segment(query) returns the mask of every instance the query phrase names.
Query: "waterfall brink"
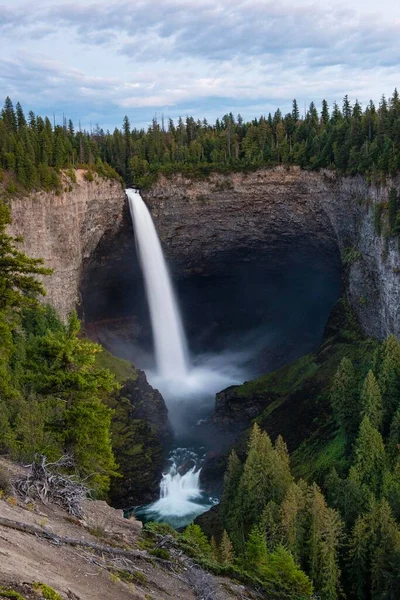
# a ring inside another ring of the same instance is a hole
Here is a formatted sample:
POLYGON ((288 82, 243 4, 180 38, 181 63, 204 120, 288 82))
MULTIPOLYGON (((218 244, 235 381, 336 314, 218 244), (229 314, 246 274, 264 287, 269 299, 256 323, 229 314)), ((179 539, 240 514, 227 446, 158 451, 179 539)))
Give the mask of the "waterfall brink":
POLYGON ((133 189, 126 189, 127 195, 136 238, 139 257, 143 273, 150 313, 155 349, 157 368, 160 376, 167 379, 182 380, 187 377, 189 368, 187 345, 178 307, 158 236, 150 214, 138 191, 133 189))

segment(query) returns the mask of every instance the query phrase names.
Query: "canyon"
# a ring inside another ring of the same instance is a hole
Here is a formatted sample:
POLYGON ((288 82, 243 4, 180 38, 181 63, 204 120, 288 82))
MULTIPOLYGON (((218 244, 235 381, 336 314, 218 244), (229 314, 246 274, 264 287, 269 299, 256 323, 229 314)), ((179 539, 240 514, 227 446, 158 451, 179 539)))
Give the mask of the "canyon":
MULTIPOLYGON (((365 334, 382 339, 390 333, 400 336, 399 301, 400 264, 396 239, 376 234, 375 205, 386 202, 390 185, 371 185, 361 177, 339 177, 331 171, 311 172, 280 167, 246 173, 214 174, 205 179, 190 179, 178 174, 168 178, 161 176, 150 189, 142 190, 142 196, 151 212, 173 278, 190 308, 194 290, 206 289, 209 303, 220 303, 212 316, 224 323, 225 333, 238 327, 241 316, 252 319, 251 326, 262 323, 266 315, 262 299, 257 305, 258 281, 276 277, 282 272, 290 279, 299 278, 309 289, 310 300, 314 297, 311 317, 317 312, 320 290, 314 280, 313 265, 317 264, 320 279, 337 288, 324 311, 318 314, 321 337, 335 293, 347 298, 365 334), (243 286, 240 300, 247 304, 247 311, 234 314, 229 301, 233 287, 243 286), (238 273, 241 277, 226 283, 225 295, 218 299, 212 290, 216 281, 227 281, 227 273, 238 273)), ((45 280, 48 301, 64 320, 72 309, 78 308, 87 335, 132 361, 127 349, 137 338, 151 346, 146 303, 125 191, 117 180, 105 180, 96 175, 93 181, 87 181, 84 171, 76 171, 76 183, 66 182, 61 193, 41 192, 11 201, 12 223, 8 232, 23 238, 22 247, 29 255, 42 258, 54 273, 45 280)), ((162 447, 169 435, 167 410, 162 398, 139 373, 138 383, 123 381, 124 414, 138 423, 144 445, 142 451, 138 448, 139 464, 144 465, 145 477, 135 491, 132 483, 136 470, 113 490, 113 502, 118 506, 137 504, 155 497, 162 464, 162 447)), ((237 398, 235 390, 218 394, 216 418, 222 428, 237 428, 237 408, 242 429, 276 397, 271 394, 237 398)), ((303 347, 284 349, 273 360, 259 363, 258 373, 273 369, 316 348, 318 329, 303 347)), ((190 332, 207 324, 208 314, 198 317, 204 307, 198 306, 194 317, 186 310, 185 320, 190 332)), ((118 462, 126 464, 129 472, 130 451, 120 445, 118 462)), ((290 443, 291 426, 286 436, 292 449, 299 443, 290 443)), ((213 338, 212 326, 208 341, 213 338)), ((301 325, 307 329, 309 320, 301 325)))
MULTIPOLYGON (((215 174, 204 180, 192 180, 180 175, 162 177, 149 189, 141 192, 150 209, 174 278, 196 274, 210 274, 227 255, 235 254, 248 263, 259 253, 275 261, 284 260, 287 251, 301 252, 305 245, 317 254, 323 254, 346 263, 346 293, 366 334, 382 338, 391 333, 400 336, 400 318, 399 258, 396 240, 377 236, 374 229, 374 204, 386 201, 389 185, 371 185, 362 176, 342 178, 330 171, 308 172, 295 167, 288 169, 281 167, 247 173, 215 174)), ((138 277, 139 270, 125 192, 118 181, 95 177, 93 182, 86 181, 83 171, 77 171, 77 183, 68 186, 58 196, 53 192, 42 192, 11 200, 12 223, 9 232, 24 239, 22 247, 29 255, 42 258, 55 272, 46 279, 47 299, 64 319, 73 308, 80 306, 82 316, 90 322, 110 317, 108 299, 112 296, 114 318, 123 317, 131 311, 124 298, 124 285, 138 277)))

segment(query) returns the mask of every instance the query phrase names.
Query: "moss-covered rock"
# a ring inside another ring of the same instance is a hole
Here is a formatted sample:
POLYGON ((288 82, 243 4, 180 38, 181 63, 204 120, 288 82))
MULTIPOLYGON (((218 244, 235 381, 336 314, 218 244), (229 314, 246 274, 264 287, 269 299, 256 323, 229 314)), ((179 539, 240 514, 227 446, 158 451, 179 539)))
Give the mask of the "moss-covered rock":
POLYGON ((165 449, 171 438, 171 432, 168 420, 168 412, 162 395, 148 383, 144 372, 136 369, 126 361, 118 359, 107 353, 107 366, 114 372, 121 383, 121 390, 108 402, 114 411, 112 422, 112 445, 121 476, 113 479, 110 492, 110 500, 115 507, 127 508, 149 502, 157 497, 165 453, 165 449))
POLYGON ((372 363, 377 341, 363 336, 354 317, 345 301, 340 301, 334 309, 327 325, 323 342, 318 350, 282 367, 276 371, 239 386, 233 386, 217 395, 216 408, 214 422, 223 429, 234 430, 244 432, 237 441, 236 448, 239 454, 245 455, 248 429, 255 420, 274 439, 279 435, 283 436, 291 453, 294 473, 299 476, 321 479, 333 465, 339 470, 345 465, 344 450, 344 441, 333 418, 329 397, 332 379, 342 358, 347 357, 353 361, 361 384, 372 363))

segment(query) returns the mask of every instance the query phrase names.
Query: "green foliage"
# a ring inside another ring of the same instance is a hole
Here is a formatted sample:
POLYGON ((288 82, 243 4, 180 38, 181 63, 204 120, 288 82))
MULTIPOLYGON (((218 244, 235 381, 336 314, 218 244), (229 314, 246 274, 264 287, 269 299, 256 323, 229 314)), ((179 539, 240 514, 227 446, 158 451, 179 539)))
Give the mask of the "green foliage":
POLYGON ((399 405, 400 391, 400 344, 393 334, 386 339, 382 345, 380 353, 378 353, 376 361, 376 367, 378 374, 378 382, 382 397, 384 430, 386 431, 393 416, 399 405))
POLYGON ((220 545, 218 554, 220 563, 225 566, 228 566, 233 564, 235 560, 235 556, 234 552, 233 545, 226 530, 224 529, 220 545))
POLYGON ((330 397, 333 410, 336 421, 343 431, 347 442, 352 443, 359 424, 360 409, 356 378, 352 362, 347 358, 343 358, 335 375, 331 389, 330 397))
POLYGON ((32 584, 33 589, 34 589, 42 594, 40 595, 47 600, 62 600, 61 596, 52 588, 46 584, 40 582, 36 582, 32 584))
POLYGON ((198 555, 208 557, 210 557, 212 554, 211 546, 205 534, 201 529, 199 525, 192 523, 187 526, 182 536, 184 540, 195 556, 198 555))
POLYGON ((150 554, 164 560, 170 560, 170 554, 168 550, 164 548, 156 548, 149 551, 150 554))
POLYGON ((96 355, 96 366, 100 369, 105 369, 111 371, 115 376, 118 382, 122 383, 128 380, 137 380, 137 372, 134 366, 129 361, 116 357, 106 350, 105 349, 96 355))
POLYGON ((94 180, 93 172, 90 169, 86 171, 84 175, 85 180, 89 182, 93 182, 94 180))
POLYGON ((372 426, 369 417, 365 416, 361 423, 358 437, 355 443, 355 463, 354 465, 359 475, 361 483, 365 483, 374 493, 378 493, 381 489, 384 470, 386 466, 386 460, 385 449, 382 437, 378 430, 372 426))
POLYGON ((247 456, 237 493, 240 506, 239 513, 243 536, 246 537, 252 526, 258 519, 262 512, 264 507, 270 500, 281 501, 292 480, 287 452, 288 451, 279 437, 274 447, 268 435, 255 424, 252 429, 247 456))
POLYGON ((6 227, 11 221, 10 212, 8 207, 0 203, 0 312, 8 308, 14 308, 36 304, 36 296, 46 294, 43 286, 38 280, 36 276, 50 274, 51 270, 44 268, 42 260, 30 258, 18 250, 17 244, 22 240, 13 237, 6 234, 6 227))
POLYGON ((350 265, 356 262, 362 258, 362 255, 360 251, 355 248, 351 247, 347 248, 345 248, 343 254, 343 264, 346 265, 350 265))
POLYGON ((360 398, 361 402, 361 413, 362 417, 368 417, 372 426, 379 430, 382 424, 382 400, 380 390, 374 374, 371 369, 368 373, 363 385, 360 398))
POLYGON ((147 522, 144 526, 144 530, 156 535, 167 536, 171 536, 174 538, 178 537, 178 532, 169 525, 165 523, 153 522, 147 522))
POLYGON ((11 589, 7 589, 2 586, 0 586, 0 598, 4 598, 16 600, 25 600, 27 599, 17 592, 11 589))
MULTIPOLYGON (((262 166, 295 165, 308 169, 333 169, 342 174, 363 173, 371 180, 380 174, 394 175, 400 167, 400 144, 397 132, 398 108, 395 91, 389 102, 382 103, 377 107, 371 102, 362 110, 358 102, 352 107, 346 95, 343 103, 345 110, 341 112, 336 103, 330 113, 326 100, 322 101, 320 115, 312 101, 305 115, 300 119, 297 102, 293 101, 293 110, 285 115, 280 111, 245 122, 240 115, 227 114, 213 124, 188 117, 160 124, 155 117, 147 129, 131 129, 128 117, 124 118, 121 130, 116 127, 111 134, 97 127, 92 131, 76 131, 71 121, 58 125, 52 125, 49 119, 34 115, 27 121, 20 105, 15 111, 10 98, 6 99, 0 118, 0 167, 12 172, 20 185, 27 189, 60 185, 51 179, 52 174, 63 168, 82 166, 89 167, 86 177, 91 181, 95 170, 101 177, 122 178, 128 186, 149 187, 162 175, 169 176, 177 172, 191 178, 206 178, 213 172, 252 171, 262 166)), ((397 234, 398 222, 390 217, 393 227, 391 233, 397 234)), ((15 193, 15 182, 10 178, 10 193, 15 193)), ((380 232, 380 213, 375 222, 380 232)))
POLYGON ((89 477, 88 482, 97 493, 104 494, 109 489, 110 477, 117 472, 111 444, 110 432, 112 411, 103 402, 119 388, 112 373, 95 365, 96 357, 102 348, 80 337, 80 324, 75 312, 70 317, 66 326, 61 323, 53 310, 39 304, 37 298, 45 290, 36 277, 51 272, 42 267, 42 262, 28 257, 17 249, 18 240, 6 234, 5 229, 10 220, 9 211, 4 205, 0 205, 0 416, 0 450, 18 459, 31 460, 37 452, 46 454, 50 459, 56 459, 66 452, 74 456, 77 473, 82 477, 89 477))

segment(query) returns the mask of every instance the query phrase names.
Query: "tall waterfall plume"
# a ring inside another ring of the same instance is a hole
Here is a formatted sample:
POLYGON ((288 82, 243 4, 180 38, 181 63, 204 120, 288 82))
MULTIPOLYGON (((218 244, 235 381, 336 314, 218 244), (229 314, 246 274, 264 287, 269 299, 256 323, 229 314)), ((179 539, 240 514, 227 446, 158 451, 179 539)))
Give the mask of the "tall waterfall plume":
POLYGON ((182 380, 187 376, 189 368, 187 345, 178 307, 175 297, 171 281, 158 236, 150 214, 138 191, 134 189, 126 189, 127 195, 134 228, 139 257, 143 273, 150 313, 155 350, 157 368, 160 375, 168 379, 182 380))

